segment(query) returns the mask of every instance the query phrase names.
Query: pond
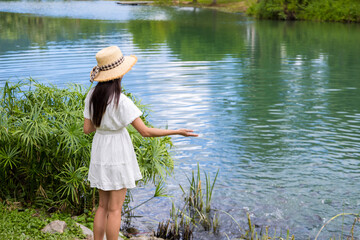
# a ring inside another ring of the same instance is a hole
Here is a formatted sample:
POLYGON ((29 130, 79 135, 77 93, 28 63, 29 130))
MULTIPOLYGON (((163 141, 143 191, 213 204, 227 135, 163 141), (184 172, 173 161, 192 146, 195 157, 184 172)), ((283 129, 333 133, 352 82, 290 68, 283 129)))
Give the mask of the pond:
MULTIPOLYGON (((250 213, 254 223, 260 226, 270 226, 284 232, 287 228, 299 239, 313 238, 324 223, 336 214, 344 212, 358 213, 360 209, 359 189, 360 167, 360 24, 265 21, 254 20, 241 14, 231 14, 186 7, 122 6, 110 1, 0 1, 0 86, 7 80, 15 82, 30 76, 41 82, 65 86, 71 82, 90 86, 89 72, 96 63, 94 56, 99 49, 117 44, 126 55, 135 54, 139 61, 122 81, 126 89, 142 99, 142 103, 149 104, 152 111, 150 120, 156 127, 191 128, 200 134, 199 138, 173 137, 174 145, 173 155, 176 164, 173 177, 168 178, 168 193, 181 200, 181 191, 178 184, 187 185, 187 177, 199 162, 201 169, 213 176, 220 169, 218 181, 215 188, 214 207, 226 211, 239 221, 245 224, 246 212, 250 213)), ((158 199, 138 209, 134 214, 145 216, 137 222, 146 228, 156 226, 156 221, 169 218, 170 199, 158 199)), ((220 230, 235 238, 239 232, 232 220, 224 214, 220 219, 220 230)), ((342 218, 328 225, 323 239, 342 233, 342 218)), ((140 202, 151 195, 152 186, 133 190, 134 202, 140 202)), ((349 233, 353 219, 345 218, 344 234, 349 233)), ((196 239, 218 239, 221 237, 196 233, 196 239)))

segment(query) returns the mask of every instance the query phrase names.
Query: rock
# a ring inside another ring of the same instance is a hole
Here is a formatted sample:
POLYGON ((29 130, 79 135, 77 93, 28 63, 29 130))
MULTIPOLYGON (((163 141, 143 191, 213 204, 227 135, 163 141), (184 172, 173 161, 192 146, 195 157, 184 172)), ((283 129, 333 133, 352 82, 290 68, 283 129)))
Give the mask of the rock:
MULTIPOLYGON (((119 240, 123 240, 123 238, 119 236, 118 239, 119 240)), ((104 240, 107 240, 106 237, 107 236, 104 236, 104 240)))
POLYGON ((90 229, 81 224, 77 223, 75 224, 80 227, 82 231, 82 233, 86 236, 86 240, 92 240, 93 238, 93 231, 90 229))
MULTIPOLYGON (((123 240, 123 238, 119 236, 118 239, 119 240, 123 240)), ((108 240, 106 238, 106 234, 104 237, 104 240, 108 240)))
MULTIPOLYGON (((87 238, 82 240, 92 240, 94 239, 93 235, 93 231, 85 226, 81 224, 77 223, 75 224, 80 227, 82 231, 82 232, 86 237, 87 238)), ((123 240, 122 236, 124 236, 120 231, 119 235, 118 240, 123 240)), ((106 240, 106 234, 104 237, 104 240, 106 240)))
POLYGON ((163 240, 165 239, 155 237, 153 236, 137 236, 135 237, 131 237, 130 240, 163 240))
POLYGON ((54 221, 53 221, 47 225, 41 230, 42 232, 57 233, 63 233, 67 226, 65 222, 64 221, 56 220, 54 221))

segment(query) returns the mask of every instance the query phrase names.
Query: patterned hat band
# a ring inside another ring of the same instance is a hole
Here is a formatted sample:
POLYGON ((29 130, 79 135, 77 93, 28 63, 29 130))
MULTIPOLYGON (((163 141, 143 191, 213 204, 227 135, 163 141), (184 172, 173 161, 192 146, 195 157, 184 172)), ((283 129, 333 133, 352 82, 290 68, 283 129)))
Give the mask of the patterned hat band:
POLYGON ((100 72, 101 71, 105 71, 110 70, 117 67, 123 63, 125 59, 123 55, 121 58, 114 62, 106 65, 104 65, 100 67, 98 65, 93 68, 92 71, 90 78, 90 82, 92 82, 92 84, 94 80, 100 72))

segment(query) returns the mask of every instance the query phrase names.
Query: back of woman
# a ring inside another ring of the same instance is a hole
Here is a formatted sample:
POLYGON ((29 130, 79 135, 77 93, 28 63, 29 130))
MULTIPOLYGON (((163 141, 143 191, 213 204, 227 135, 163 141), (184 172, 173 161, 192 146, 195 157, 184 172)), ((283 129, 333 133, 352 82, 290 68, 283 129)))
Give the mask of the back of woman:
POLYGON ((188 129, 168 130, 147 127, 143 122, 140 117, 142 113, 132 101, 128 97, 121 93, 121 81, 125 73, 127 73, 137 61, 136 56, 124 56, 118 47, 113 46, 101 50, 96 55, 98 65, 93 68, 90 75, 90 81, 96 81, 99 83, 94 88, 90 90, 85 99, 84 118, 84 132, 87 134, 96 131, 92 144, 90 165, 88 177, 91 187, 99 189, 99 206, 96 212, 94 220, 94 240, 102 240, 105 233, 108 240, 118 239, 119 231, 121 223, 121 211, 127 189, 136 187, 136 182, 142 178, 132 143, 126 127, 130 124, 144 137, 158 137, 170 135, 197 136, 193 131, 188 129))

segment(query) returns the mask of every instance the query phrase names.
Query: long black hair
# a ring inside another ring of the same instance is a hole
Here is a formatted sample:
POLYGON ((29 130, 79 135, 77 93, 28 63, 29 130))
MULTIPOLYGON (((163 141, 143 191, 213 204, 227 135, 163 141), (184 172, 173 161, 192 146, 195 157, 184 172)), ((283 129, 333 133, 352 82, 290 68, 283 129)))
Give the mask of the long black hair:
POLYGON ((90 100, 89 109, 92 116, 91 118, 92 122, 95 126, 95 127, 99 127, 100 126, 103 115, 105 113, 106 109, 110 102, 114 99, 116 106, 118 105, 121 92, 121 79, 123 78, 118 78, 113 80, 104 82, 99 82, 96 86, 93 92, 90 100))

